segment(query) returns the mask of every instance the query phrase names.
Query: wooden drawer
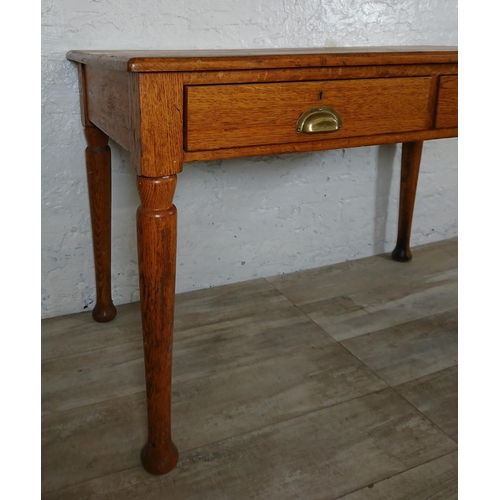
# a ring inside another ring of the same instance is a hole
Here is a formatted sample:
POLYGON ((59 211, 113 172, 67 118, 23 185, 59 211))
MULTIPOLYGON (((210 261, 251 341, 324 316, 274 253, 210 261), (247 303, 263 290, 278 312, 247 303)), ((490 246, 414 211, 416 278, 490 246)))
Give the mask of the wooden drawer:
POLYGON ((290 143, 425 130, 431 127, 432 117, 430 98, 431 77, 410 77, 406 78, 391 78, 275 83, 185 86, 184 142, 186 151, 198 151, 261 145, 290 143), (296 132, 296 122, 304 111, 317 106, 329 106, 338 111, 342 120, 342 129, 333 132, 307 134, 296 132))
POLYGON ((454 76, 441 76, 439 80, 439 84, 438 103, 436 121, 436 128, 443 128, 458 127, 458 76, 454 76))

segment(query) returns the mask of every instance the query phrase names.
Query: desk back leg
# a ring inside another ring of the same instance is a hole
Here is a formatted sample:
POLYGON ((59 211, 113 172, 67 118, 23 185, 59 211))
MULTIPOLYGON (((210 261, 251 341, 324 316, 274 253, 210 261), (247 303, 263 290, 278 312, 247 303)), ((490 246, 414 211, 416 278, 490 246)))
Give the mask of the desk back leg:
POLYGON ((173 199, 175 191, 177 175, 157 178, 138 176, 137 181, 141 204, 137 212, 138 255, 143 336, 146 382, 148 425, 148 441, 141 452, 141 460, 144 468, 149 472, 155 474, 165 474, 174 468, 178 459, 178 452, 171 438, 171 387, 176 265, 177 214, 173 199))
POLYGON ((93 242, 96 283, 96 304, 92 313, 94 320, 101 322, 111 321, 116 315, 116 309, 112 301, 111 288, 111 156, 108 144, 108 136, 95 126, 85 126, 84 129, 87 142, 86 155, 86 160, 93 242))
POLYGON ((404 262, 411 260, 412 256, 410 245, 411 230, 414 206, 423 145, 423 141, 403 143, 402 150, 399 212, 398 233, 396 246, 392 253, 392 258, 397 261, 404 262))

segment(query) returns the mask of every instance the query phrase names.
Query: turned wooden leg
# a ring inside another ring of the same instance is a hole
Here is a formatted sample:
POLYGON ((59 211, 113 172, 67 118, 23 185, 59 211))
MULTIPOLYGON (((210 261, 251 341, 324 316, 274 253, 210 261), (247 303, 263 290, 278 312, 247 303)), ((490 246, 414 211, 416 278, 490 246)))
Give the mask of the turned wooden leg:
POLYGON ((148 429, 148 440, 141 453, 142 466, 149 472, 155 474, 165 474, 174 468, 178 459, 178 451, 171 439, 171 386, 176 260, 176 233, 177 215, 173 200, 176 184, 176 175, 157 178, 138 177, 137 182, 141 203, 137 213, 139 271, 147 397, 148 429))
POLYGON ((88 146, 86 150, 86 159, 93 241, 96 283, 96 304, 92 313, 94 320, 101 322, 111 321, 116 315, 116 309, 112 301, 111 290, 111 156, 108 144, 108 136, 94 126, 85 126, 84 130, 88 146))
POLYGON ((411 260, 412 256, 410 248, 410 239, 413 214, 421 157, 423 145, 422 141, 411 142, 403 143, 402 150, 401 173, 399 213, 398 232, 396 246, 392 253, 392 258, 397 261, 404 262, 411 260))

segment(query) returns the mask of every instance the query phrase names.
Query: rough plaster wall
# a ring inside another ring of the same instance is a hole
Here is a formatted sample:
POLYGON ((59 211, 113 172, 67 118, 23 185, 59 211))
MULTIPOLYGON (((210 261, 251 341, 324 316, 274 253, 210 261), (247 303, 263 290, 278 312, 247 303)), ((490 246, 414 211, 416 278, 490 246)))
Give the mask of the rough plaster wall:
MULTIPOLYGON (((85 142, 80 121, 76 67, 65 59, 67 49, 182 49, 445 44, 457 45, 457 0, 400 0, 378 1, 348 0, 251 0, 42 0, 42 317, 48 317, 90 309, 95 298, 93 261, 84 159, 85 142)), ((177 292, 179 292, 336 263, 392 250, 396 236, 400 145, 186 164, 179 180, 175 200, 179 215, 177 292)), ((411 243, 417 245, 457 236, 457 140, 428 141, 424 148, 411 243)), ((113 180, 113 293, 116 304, 139 300, 134 212, 139 202, 128 154, 112 142, 113 180)))

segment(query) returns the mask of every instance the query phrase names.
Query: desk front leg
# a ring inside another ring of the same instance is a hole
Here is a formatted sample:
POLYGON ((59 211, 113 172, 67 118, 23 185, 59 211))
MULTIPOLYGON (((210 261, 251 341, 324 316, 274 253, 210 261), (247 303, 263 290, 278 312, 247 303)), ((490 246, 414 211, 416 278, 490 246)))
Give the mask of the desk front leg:
POLYGON ((144 468, 149 472, 155 474, 165 474, 174 468, 178 460, 178 451, 171 438, 171 390, 174 308, 176 267, 176 245, 177 215, 173 200, 177 177, 174 175, 160 178, 138 177, 137 182, 141 203, 137 213, 138 253, 141 305, 147 394, 148 440, 141 453, 141 460, 144 468))
POLYGON ((402 150, 401 170, 400 193, 399 210, 398 233, 396 246, 392 253, 392 258, 397 261, 404 262, 411 260, 412 256, 410 248, 410 242, 411 230, 415 200, 423 145, 423 141, 410 142, 403 143, 402 150))

